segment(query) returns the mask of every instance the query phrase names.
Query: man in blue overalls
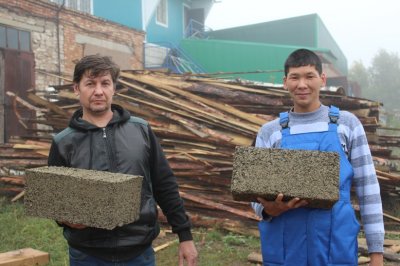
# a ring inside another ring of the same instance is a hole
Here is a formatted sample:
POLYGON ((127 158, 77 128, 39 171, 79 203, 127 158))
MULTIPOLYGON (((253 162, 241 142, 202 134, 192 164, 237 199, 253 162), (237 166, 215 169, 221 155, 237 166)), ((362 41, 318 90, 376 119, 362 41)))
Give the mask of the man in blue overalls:
POLYGON ((339 265, 343 266, 358 265, 358 250, 357 237, 360 227, 350 201, 350 189, 353 184, 357 196, 371 261, 370 266, 383 266, 383 248, 384 232, 382 208, 379 185, 363 126, 353 114, 339 109, 333 106, 329 107, 321 104, 319 95, 321 87, 326 85, 326 77, 322 70, 322 64, 320 59, 314 52, 304 49, 299 49, 290 54, 285 63, 284 86, 293 99, 294 107, 288 112, 281 113, 279 118, 262 126, 257 136, 256 147, 330 151, 340 153, 340 200, 330 209, 307 208, 307 201, 297 198, 283 202, 283 194, 278 194, 274 202, 259 198, 257 203, 251 203, 255 211, 263 219, 259 224, 263 261, 264 265, 307 266, 339 265))

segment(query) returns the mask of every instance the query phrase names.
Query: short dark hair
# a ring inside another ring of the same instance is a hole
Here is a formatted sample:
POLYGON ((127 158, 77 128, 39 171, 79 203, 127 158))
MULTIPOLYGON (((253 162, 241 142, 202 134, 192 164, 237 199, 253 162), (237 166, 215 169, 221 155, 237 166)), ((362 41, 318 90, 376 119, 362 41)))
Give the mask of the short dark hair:
POLYGON ((321 60, 318 56, 318 55, 311 51, 306 49, 298 49, 291 53, 286 60, 284 66, 285 75, 286 77, 289 71, 289 68, 293 67, 310 66, 315 66, 316 69, 321 76, 322 72, 322 64, 321 60))
POLYGON ((96 77, 104 75, 109 73, 111 75, 114 85, 115 86, 120 73, 120 67, 112 61, 111 57, 106 56, 102 56, 99 54, 94 55, 90 55, 86 56, 79 60, 79 61, 75 66, 73 77, 73 82, 76 83, 80 82, 84 74, 88 71, 89 76, 96 77))

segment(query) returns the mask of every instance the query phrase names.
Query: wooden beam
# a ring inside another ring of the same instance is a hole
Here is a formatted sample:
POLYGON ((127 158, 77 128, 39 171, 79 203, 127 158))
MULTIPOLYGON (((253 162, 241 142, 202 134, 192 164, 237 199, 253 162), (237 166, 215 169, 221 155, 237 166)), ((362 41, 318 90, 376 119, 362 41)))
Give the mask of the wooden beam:
POLYGON ((254 220, 259 221, 260 219, 259 217, 252 213, 251 213, 237 209, 218 203, 212 201, 201 197, 191 195, 184 192, 180 192, 181 197, 185 199, 189 200, 209 206, 213 208, 225 211, 244 217, 254 220))
POLYGON ((3 253, 0 253, 0 266, 19 266, 23 265, 25 266, 44 265, 48 264, 50 259, 49 253, 37 250, 30 248, 18 249, 20 250, 11 251, 3 253))

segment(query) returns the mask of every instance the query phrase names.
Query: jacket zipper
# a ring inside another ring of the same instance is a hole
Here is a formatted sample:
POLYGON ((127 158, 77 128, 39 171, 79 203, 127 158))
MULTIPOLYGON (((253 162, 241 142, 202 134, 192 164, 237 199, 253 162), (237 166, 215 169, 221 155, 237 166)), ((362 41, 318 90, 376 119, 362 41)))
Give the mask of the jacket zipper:
POLYGON ((110 169, 111 172, 115 172, 116 170, 115 163, 115 159, 113 155, 112 148, 110 142, 108 140, 107 131, 106 133, 106 128, 102 128, 103 132, 103 138, 106 144, 107 153, 109 161, 110 169))
MULTIPOLYGON (((111 144, 109 142, 107 136, 106 127, 104 127, 103 129, 102 127, 103 133, 103 138, 105 142, 107 151, 107 153, 109 160, 110 167, 111 172, 114 172, 116 170, 114 166, 114 158, 112 154, 111 144)), ((109 233, 112 237, 114 240, 113 247, 116 248, 117 246, 117 241, 115 237, 116 233, 112 231, 109 232, 109 233)), ((114 260, 112 261, 117 261, 118 259, 118 254, 114 254, 112 259, 114 260)))

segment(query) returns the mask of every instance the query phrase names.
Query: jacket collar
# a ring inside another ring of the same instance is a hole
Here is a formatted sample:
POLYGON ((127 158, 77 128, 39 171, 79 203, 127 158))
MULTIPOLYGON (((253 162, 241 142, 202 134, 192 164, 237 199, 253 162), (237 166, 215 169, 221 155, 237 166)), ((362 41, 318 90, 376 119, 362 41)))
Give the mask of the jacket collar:
MULTIPOLYGON (((98 129, 98 127, 82 119, 83 113, 82 107, 76 111, 74 113, 69 123, 69 126, 76 129, 86 131, 91 130, 98 129)), ((126 110, 120 106, 115 104, 111 104, 111 109, 113 112, 113 116, 107 126, 111 126, 110 125, 123 123, 129 120, 130 116, 130 113, 126 110)))

